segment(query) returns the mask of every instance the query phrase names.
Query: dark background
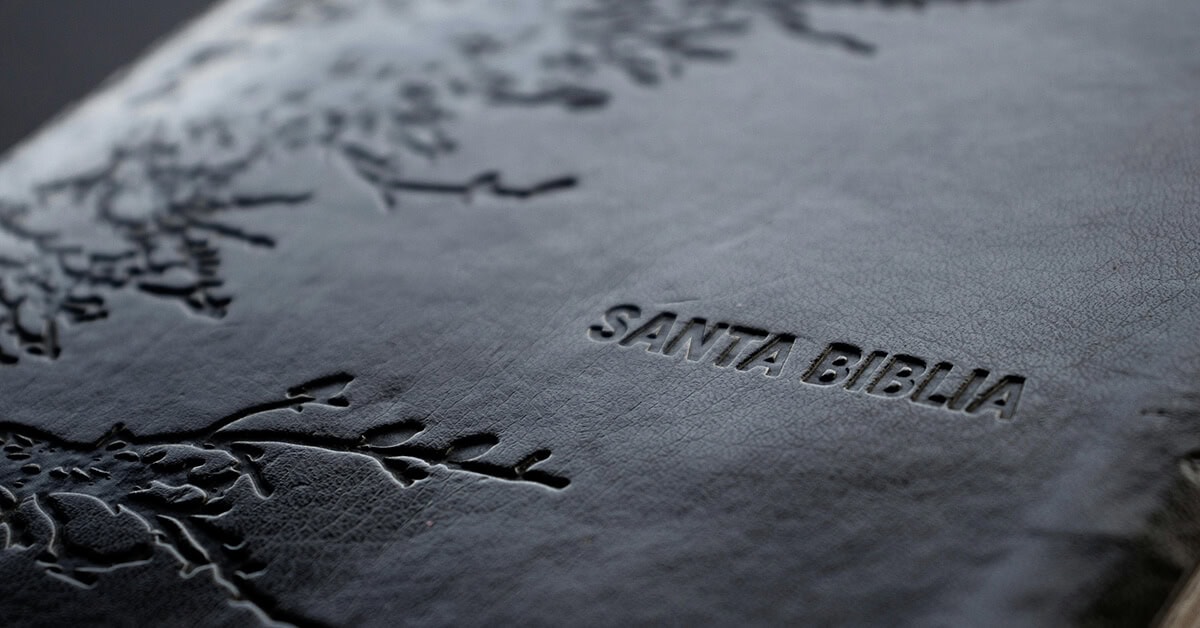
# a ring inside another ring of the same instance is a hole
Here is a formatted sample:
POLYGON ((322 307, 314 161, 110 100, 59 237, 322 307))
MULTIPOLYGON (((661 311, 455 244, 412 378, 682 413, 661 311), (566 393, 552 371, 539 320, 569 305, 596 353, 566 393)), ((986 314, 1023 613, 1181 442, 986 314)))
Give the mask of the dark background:
POLYGON ((72 103, 86 96, 109 76, 135 59, 161 38, 215 2, 208 0, 0 0, 0 155, 32 133, 72 103))

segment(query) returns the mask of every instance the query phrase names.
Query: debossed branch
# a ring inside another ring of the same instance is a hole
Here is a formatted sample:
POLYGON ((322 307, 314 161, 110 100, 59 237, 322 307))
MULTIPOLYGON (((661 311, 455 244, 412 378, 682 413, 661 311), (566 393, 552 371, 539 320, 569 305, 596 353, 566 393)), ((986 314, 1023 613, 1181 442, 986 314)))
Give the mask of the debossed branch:
MULTIPOLYGON (((355 41, 352 47, 334 34, 379 20, 403 22, 415 16, 422 1, 275 0, 245 19, 243 38, 266 29, 285 29, 277 42, 285 52, 254 56, 248 43, 224 39, 201 46, 144 91, 128 94, 129 117, 145 122, 116 142, 95 167, 50 181, 33 182, 25 198, 0 200, 0 364, 15 364, 24 355, 56 360, 62 352, 63 327, 107 318, 113 291, 131 290, 150 298, 172 300, 194 314, 221 319, 236 299, 227 289, 222 250, 230 241, 265 250, 276 245, 276 234, 251 232, 237 225, 239 213, 270 208, 291 208, 311 202, 316 192, 309 182, 285 181, 266 191, 246 193, 245 179, 260 164, 284 162, 300 151, 321 151, 346 167, 338 169, 369 187, 384 209, 395 210, 406 195, 433 195, 470 201, 483 195, 521 202, 577 187, 577 176, 559 173, 513 182, 497 166, 473 173, 456 172, 430 179, 411 175, 413 160, 433 164, 472 139, 462 136, 457 123, 480 107, 554 107, 576 112, 601 110, 614 98, 612 75, 645 88, 682 76, 689 65, 732 61, 737 43, 763 21, 801 41, 835 45, 852 54, 868 54, 874 47, 854 35, 823 30, 813 23, 813 0, 565 0, 543 4, 530 24, 502 23, 526 12, 496 12, 488 0, 453 4, 469 15, 492 11, 470 31, 430 29, 431 61, 405 65, 385 41, 355 41), (190 75, 211 63, 231 63, 220 87, 229 100, 200 118, 143 111, 186 87, 190 75), (311 75, 275 74, 271 59, 285 57, 288 45, 310 62, 311 75)), ((856 0, 854 6, 922 7, 926 0, 856 0)))
POLYGON ((254 582, 270 566, 256 560, 244 537, 225 517, 243 499, 269 500, 276 490, 263 471, 267 446, 316 450, 373 464, 399 488, 405 488, 439 473, 482 477, 561 490, 570 483, 565 477, 537 468, 552 455, 547 449, 530 452, 513 465, 488 461, 487 454, 500 442, 496 435, 484 432, 463 435, 444 445, 422 442, 423 423, 410 419, 380 425, 350 439, 245 427, 245 419, 280 410, 302 411, 306 407, 346 408, 350 403, 344 391, 354 378, 341 373, 294 387, 278 399, 246 408, 198 430, 142 437, 119 425, 94 442, 70 441, 28 426, 10 423, 0 424, 0 548, 27 553, 48 575, 81 587, 92 587, 107 572, 148 562, 162 550, 180 564, 180 577, 202 572, 237 605, 246 607, 266 622, 308 625, 311 621, 279 605, 254 582))

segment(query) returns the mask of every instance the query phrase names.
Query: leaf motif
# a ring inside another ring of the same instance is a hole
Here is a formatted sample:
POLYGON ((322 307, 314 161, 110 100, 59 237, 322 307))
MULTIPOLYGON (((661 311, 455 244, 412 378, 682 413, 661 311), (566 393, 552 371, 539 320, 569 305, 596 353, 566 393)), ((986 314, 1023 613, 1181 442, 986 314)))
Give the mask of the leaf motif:
POLYGON ((381 460, 384 467, 401 485, 408 486, 418 481, 428 478, 430 474, 428 467, 419 461, 412 459, 408 459, 401 457, 389 457, 381 460))
POLYGON ((15 496, 10 490, 3 486, 0 486, 0 514, 1 514, 12 509, 17 505, 18 501, 15 496))
POLYGON ((96 497, 79 493, 51 493, 45 499, 46 505, 60 524, 64 549, 68 554, 111 566, 122 563, 149 558, 153 551, 148 527, 143 520, 124 509, 114 509, 96 497))
POLYGON ((23 500, 7 518, 12 534, 11 545, 19 549, 28 549, 38 545, 48 544, 54 537, 54 522, 46 512, 42 510, 35 497, 31 497, 23 500))
POLYGON ((447 450, 445 456, 446 461, 459 463, 479 459, 499 443, 499 438, 491 434, 477 434, 460 438, 453 441, 447 450))
POLYGON ((133 499, 156 505, 178 507, 195 507, 202 506, 208 498, 207 494, 201 489, 189 484, 178 486, 173 486, 154 480, 149 488, 131 491, 128 496, 133 499))
POLYGON ((381 449, 393 447, 406 443, 418 434, 424 430, 424 425, 418 421, 411 419, 396 423, 378 426, 367 430, 363 435, 364 444, 371 449, 381 449))
POLYGON ((310 398, 315 403, 337 407, 347 407, 349 402, 345 395, 345 390, 354 379, 351 375, 344 373, 340 373, 320 378, 292 388, 287 391, 288 398, 310 398))
POLYGON ((151 447, 144 452, 142 460, 156 471, 163 473, 181 472, 186 471, 189 479, 208 485, 236 479, 237 459, 228 452, 218 449, 206 449, 184 444, 171 444, 151 447))
POLYGON ((514 472, 519 476, 524 474, 536 465, 548 459, 551 455, 550 450, 542 449, 533 452, 522 459, 513 467, 514 472))

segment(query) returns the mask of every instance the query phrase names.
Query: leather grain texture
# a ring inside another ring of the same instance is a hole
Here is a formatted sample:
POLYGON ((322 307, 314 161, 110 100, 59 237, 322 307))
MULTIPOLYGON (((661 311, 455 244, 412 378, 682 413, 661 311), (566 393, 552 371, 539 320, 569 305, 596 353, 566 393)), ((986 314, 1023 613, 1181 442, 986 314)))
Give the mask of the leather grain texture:
POLYGON ((236 0, 220 6, 0 162, 0 540, 0 615, 5 625, 463 625, 532 624, 1147 625, 1196 563, 1200 261, 1200 5, 1193 1, 811 2, 800 0, 236 0))

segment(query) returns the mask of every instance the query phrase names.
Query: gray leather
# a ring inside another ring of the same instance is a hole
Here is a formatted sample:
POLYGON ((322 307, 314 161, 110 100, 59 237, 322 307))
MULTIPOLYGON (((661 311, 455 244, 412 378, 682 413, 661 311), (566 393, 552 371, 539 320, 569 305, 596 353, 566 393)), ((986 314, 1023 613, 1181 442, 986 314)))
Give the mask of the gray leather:
POLYGON ((500 2, 243 0, 225 4, 7 156, 0 168, 0 323, 2 432, 0 611, 7 625, 243 625, 251 621, 337 625, 552 624, 1136 625, 1150 622, 1194 563, 1196 413, 1200 108, 1199 5, 1191 0, 878 3, 771 0, 500 2), (831 345, 898 362, 886 381, 821 382, 831 345), (694 317, 723 339, 743 333, 739 352, 695 354, 672 338, 694 317), (944 362, 952 379, 987 370, 987 379, 955 403, 916 386, 944 362), (985 395, 1004 376, 1020 396, 985 395), (663 311, 671 327, 632 333, 663 311), (604 314, 629 305, 620 330, 604 314), (788 354, 751 354, 772 340, 788 354))

